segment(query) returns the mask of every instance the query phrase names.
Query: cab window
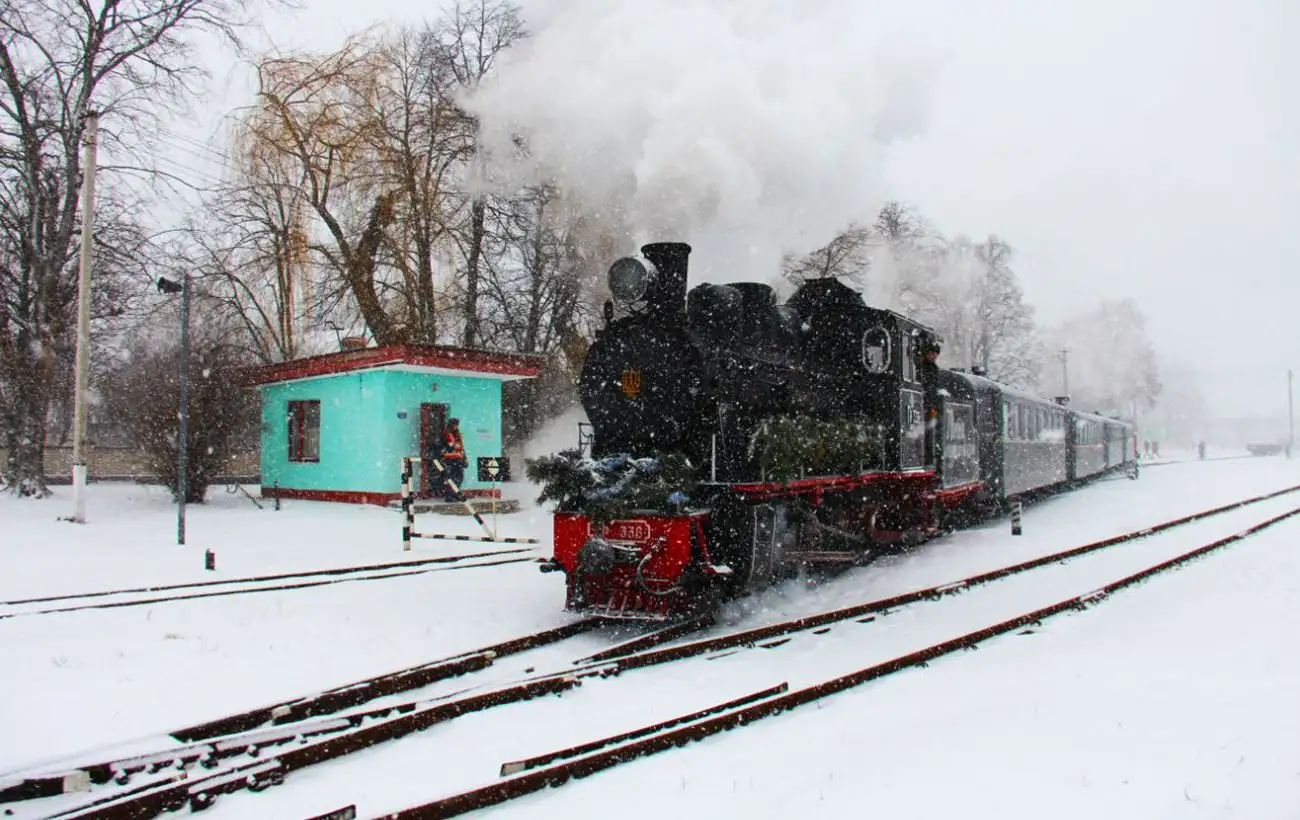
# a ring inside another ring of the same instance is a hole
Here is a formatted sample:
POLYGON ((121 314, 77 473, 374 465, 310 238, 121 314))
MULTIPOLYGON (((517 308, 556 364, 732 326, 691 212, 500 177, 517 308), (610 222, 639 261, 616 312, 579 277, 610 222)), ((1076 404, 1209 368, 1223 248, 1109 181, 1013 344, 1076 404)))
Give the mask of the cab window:
POLYGON ((916 356, 918 351, 913 333, 904 333, 902 337, 902 363, 903 379, 908 382, 917 382, 917 367, 916 356))

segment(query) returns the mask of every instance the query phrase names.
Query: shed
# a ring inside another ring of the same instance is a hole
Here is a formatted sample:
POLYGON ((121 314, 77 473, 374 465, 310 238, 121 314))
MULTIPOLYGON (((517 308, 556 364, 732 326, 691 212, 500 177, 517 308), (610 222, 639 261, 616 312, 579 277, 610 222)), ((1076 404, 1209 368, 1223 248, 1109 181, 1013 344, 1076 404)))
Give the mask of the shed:
MULTIPOLYGON (((436 453, 445 422, 458 417, 467 455, 464 493, 470 497, 499 497, 499 492, 480 470, 487 459, 501 457, 502 382, 538 376, 544 363, 541 357, 480 351, 440 346, 390 346, 345 351, 264 366, 253 371, 250 380, 259 390, 261 401, 261 487, 263 496, 360 503, 385 504, 401 496, 401 458, 436 453)), ((428 470, 419 472, 421 494, 429 494, 428 470)))

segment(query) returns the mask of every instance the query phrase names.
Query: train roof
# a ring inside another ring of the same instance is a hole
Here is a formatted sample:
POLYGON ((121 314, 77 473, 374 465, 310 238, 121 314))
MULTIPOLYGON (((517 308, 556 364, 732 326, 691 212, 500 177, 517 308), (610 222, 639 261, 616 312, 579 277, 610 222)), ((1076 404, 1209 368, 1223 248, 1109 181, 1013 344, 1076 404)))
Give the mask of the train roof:
POLYGON ((1076 417, 1110 423, 1132 426, 1131 421, 1094 412, 1084 411, 1060 404, 1052 399, 1004 384, 987 377, 962 371, 946 371, 967 381, 976 390, 982 392, 994 392, 1011 397, 1023 402, 1063 410, 1076 417))

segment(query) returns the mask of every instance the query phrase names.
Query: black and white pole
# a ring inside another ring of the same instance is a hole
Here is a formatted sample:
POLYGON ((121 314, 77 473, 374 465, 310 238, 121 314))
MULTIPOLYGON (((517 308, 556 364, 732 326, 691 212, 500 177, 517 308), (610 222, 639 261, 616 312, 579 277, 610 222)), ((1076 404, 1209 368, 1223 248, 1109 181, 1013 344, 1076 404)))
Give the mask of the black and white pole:
MULTIPOLYGON (((490 458, 486 464, 486 471, 489 476, 489 480, 495 482, 500 471, 499 464, 495 458, 490 458)), ((497 491, 495 487, 491 490, 491 506, 493 521, 492 528, 494 532, 498 529, 498 522, 496 512, 496 495, 497 491)))
POLYGON ((414 512, 412 494, 412 458, 403 458, 401 473, 401 506, 403 517, 402 537, 403 551, 410 551, 414 524, 414 512))
POLYGON ((1022 502, 1017 498, 1012 504, 1011 515, 1011 535, 1018 536, 1022 534, 1022 528, 1021 524, 1022 514, 1022 502))

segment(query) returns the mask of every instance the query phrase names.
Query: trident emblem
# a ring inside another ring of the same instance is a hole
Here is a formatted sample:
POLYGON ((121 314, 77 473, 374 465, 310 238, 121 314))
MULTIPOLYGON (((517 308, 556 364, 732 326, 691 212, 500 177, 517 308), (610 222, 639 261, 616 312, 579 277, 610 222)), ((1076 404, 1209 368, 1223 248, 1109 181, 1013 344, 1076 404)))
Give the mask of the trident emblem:
POLYGON ((638 396, 642 389, 642 380, 643 378, 641 369, 628 369, 623 372, 621 380, 621 388, 623 393, 630 399, 634 399, 638 396))

